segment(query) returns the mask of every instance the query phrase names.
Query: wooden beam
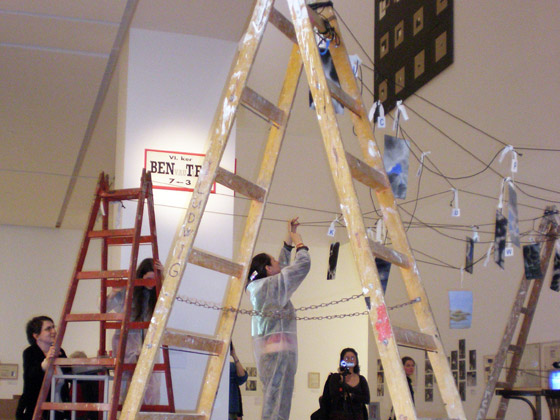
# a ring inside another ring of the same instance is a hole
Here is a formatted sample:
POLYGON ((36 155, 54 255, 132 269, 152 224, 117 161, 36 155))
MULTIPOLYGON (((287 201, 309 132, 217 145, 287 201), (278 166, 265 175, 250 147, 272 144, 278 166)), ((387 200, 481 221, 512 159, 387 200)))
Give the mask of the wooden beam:
POLYGON ((369 244, 374 255, 382 259, 398 266, 402 268, 411 268, 411 263, 410 258, 406 255, 395 250, 389 248, 375 241, 369 240, 369 244))
POLYGON ((83 271, 77 274, 76 278, 81 280, 90 279, 103 279, 101 278, 110 279, 124 279, 128 278, 129 272, 128 270, 108 270, 106 271, 83 271))
POLYGON ((435 343, 434 338, 430 335, 415 331, 394 326, 393 329, 397 343, 398 345, 406 347, 419 349, 432 352, 437 351, 437 347, 435 343))
POLYGON ((360 110, 360 106, 358 102, 348 94, 339 86, 329 79, 326 80, 330 92, 332 96, 336 99, 343 105, 355 114, 359 116, 360 110))
POLYGON ((65 315, 65 320, 68 322, 78 322, 101 321, 121 321, 124 319, 124 315, 121 313, 83 313, 81 314, 73 313, 65 315))
POLYGON ((267 191, 263 188, 243 178, 236 174, 232 173, 221 167, 217 168, 216 181, 217 182, 245 196, 263 203, 267 191))
POLYGON ((164 334, 162 342, 162 345, 172 347, 176 347, 199 351, 205 353, 217 355, 221 352, 224 347, 224 342, 215 338, 192 333, 185 332, 171 329, 167 329, 164 334))
POLYGON ((284 15, 279 12, 273 7, 269 18, 269 22, 271 23, 279 30, 289 39, 295 44, 297 43, 297 39, 293 25, 284 15))
POLYGON ((390 182, 385 174, 374 168, 347 152, 346 151, 346 156, 351 172, 353 178, 375 190, 387 188, 390 188, 390 182))
POLYGON ((259 114, 267 119, 271 123, 277 126, 282 126, 285 122, 285 114, 273 104, 250 88, 247 85, 242 92, 241 102, 246 105, 259 114))
POLYGON ((43 410, 73 411, 110 411, 110 403, 60 403, 46 402, 42 404, 43 410))
POLYGON ((205 268, 223 273, 231 276, 238 277, 240 276, 243 270, 243 266, 232 261, 210 253, 194 248, 188 258, 189 263, 197 265, 205 268))
POLYGON ((58 366, 90 366, 111 367, 115 366, 115 358, 101 357, 96 358, 56 358, 53 363, 58 366))
POLYGON ((136 414, 135 420, 200 420, 207 419, 207 417, 201 414, 195 413, 158 413, 144 412, 140 412, 136 414))

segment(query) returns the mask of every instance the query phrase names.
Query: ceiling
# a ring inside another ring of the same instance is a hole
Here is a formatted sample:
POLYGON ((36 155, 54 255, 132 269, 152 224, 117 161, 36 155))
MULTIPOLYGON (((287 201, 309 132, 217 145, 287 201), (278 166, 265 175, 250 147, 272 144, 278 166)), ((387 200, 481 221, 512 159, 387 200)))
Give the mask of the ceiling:
MULTIPOLYGON (((547 0, 528 7, 524 0, 491 2, 477 0, 472 3, 455 2, 455 63, 406 102, 411 120, 402 123, 408 135, 414 140, 413 153, 431 152, 426 159, 432 172, 424 170, 420 184, 415 176, 419 163, 411 157, 409 196, 402 204, 403 220, 409 221, 408 211, 424 222, 483 226, 481 230, 489 231, 499 194, 501 177, 509 174, 509 163, 493 161, 490 169, 482 171, 504 145, 546 149, 558 149, 556 137, 560 127, 558 113, 560 50, 557 39, 560 4, 555 0, 547 0), (461 220, 450 218, 451 187, 460 189, 461 220), (460 177, 483 171, 478 176, 452 180, 431 173, 440 171, 450 177, 460 177)), ((114 175, 117 96, 116 80, 110 85, 67 208, 62 218, 63 204, 126 4, 124 0, 77 2, 73 0, 5 0, 0 3, 0 141, 3 147, 0 156, 1 192, 0 224, 54 228, 61 219, 61 227, 83 229, 97 176, 102 170, 114 175)), ((270 197, 268 219, 286 218, 286 206, 292 206, 290 212, 305 212, 310 225, 328 226, 339 209, 329 179, 315 118, 307 109, 307 88, 301 83, 275 180, 270 197)), ((253 0, 172 0, 168 1, 140 0, 131 27, 198 35, 236 41, 241 37, 253 0)), ((516 180, 528 194, 519 193, 520 219, 528 221, 521 231, 531 230, 531 218, 538 217, 547 203, 559 200, 558 152, 522 150, 516 180)), ((286 41, 267 31, 248 84, 272 100, 276 97, 289 52, 286 41), (279 83, 269 83, 274 76, 279 83)), ((358 54, 370 68, 366 53, 373 57, 373 1, 347 0, 334 3, 353 35, 345 29, 344 35, 349 51, 358 54)), ((252 153, 265 134, 266 126, 242 108, 237 117, 237 167, 241 175, 254 175, 256 164, 252 153)), ((345 142, 350 151, 360 154, 347 121, 340 123, 351 138, 345 142)), ((374 210, 367 190, 357 186, 367 211, 374 210)), ((373 74, 364 69, 363 80, 371 90, 373 74)), ((278 9, 287 15, 285 2, 279 1, 278 9)), ((390 129, 381 132, 377 142, 382 146, 382 135, 391 133, 390 129)), ((364 91, 364 103, 371 105, 371 97, 364 91)))

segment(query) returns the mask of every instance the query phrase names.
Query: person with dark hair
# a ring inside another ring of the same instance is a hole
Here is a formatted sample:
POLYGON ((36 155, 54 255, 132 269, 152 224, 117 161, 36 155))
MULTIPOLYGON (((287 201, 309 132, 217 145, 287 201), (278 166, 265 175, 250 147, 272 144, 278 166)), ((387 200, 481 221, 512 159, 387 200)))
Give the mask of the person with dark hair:
MULTIPOLYGON (((415 404, 414 396, 414 392, 412 384, 412 379, 411 379, 414 374, 415 368, 415 363, 414 359, 408 356, 405 356, 401 358, 406 377, 410 392, 413 404, 415 404)), ((396 420, 396 414, 394 414, 394 409, 392 406, 390 415, 389 420, 396 420)))
POLYGON ((310 269, 310 259, 308 249, 303 243, 301 236, 297 231, 298 218, 294 218, 289 223, 288 235, 281 250, 279 261, 267 254, 258 254, 253 258, 249 272, 247 290, 254 309, 260 313, 252 317, 252 330, 253 344, 258 373, 263 385, 263 397, 262 420, 288 420, 290 414, 295 375, 297 368, 297 330, 294 307, 290 299, 293 294, 306 277, 310 269), (297 248, 294 262, 289 265, 292 248, 297 248), (276 316, 268 316, 272 311, 276 316))
POLYGON ((234 361, 230 363, 230 379, 229 402, 229 420, 238 420, 242 419, 243 415, 242 400, 239 386, 245 383, 248 378, 248 373, 244 368, 236 354, 233 344, 231 341, 230 346, 230 355, 234 361))
MULTIPOLYGON (((130 322, 147 322, 151 319, 157 300, 157 294, 154 286, 149 287, 145 286, 134 286, 131 310, 130 322)), ((137 363, 143 343, 145 334, 145 330, 141 329, 132 329, 128 332, 124 359, 124 363, 137 363)), ((124 312, 126 288, 122 288, 113 288, 107 298, 107 311, 124 312)), ((158 374, 152 374, 148 383, 144 399, 144 404, 154 405, 159 403, 160 395, 160 378, 158 374)), ((136 278, 140 279, 155 278, 155 269, 162 271, 162 267, 160 262, 151 258, 146 258, 139 265, 136 272, 136 278)), ((124 401, 132 373, 129 371, 124 371, 122 378, 120 396, 120 402, 124 401)), ((116 330, 112 340, 113 356, 116 356, 120 337, 120 330, 116 330)))
MULTIPOLYGON (((16 420, 28 420, 32 419, 49 359, 57 357, 66 357, 65 351, 61 348, 57 355, 55 353, 54 344, 56 337, 56 329, 53 320, 47 316, 37 316, 28 321, 26 328, 27 339, 30 345, 23 353, 23 392, 18 403, 16 411, 16 420)), ((69 401, 69 391, 68 384, 63 380, 56 380, 56 389, 57 401, 61 401, 65 402, 69 401)), ((56 412, 56 419, 69 418, 68 413, 64 412, 56 412)), ((43 418, 48 418, 48 410, 43 413, 43 418)), ((50 392, 46 400, 50 402, 50 392)), ((57 366, 56 370, 61 370, 57 366)))
POLYGON ((360 369, 357 351, 352 348, 346 348, 341 351, 338 372, 330 374, 326 381, 320 403, 323 418, 327 420, 367 420, 368 416, 366 406, 370 401, 370 395, 369 388, 366 378, 359 374, 360 369))

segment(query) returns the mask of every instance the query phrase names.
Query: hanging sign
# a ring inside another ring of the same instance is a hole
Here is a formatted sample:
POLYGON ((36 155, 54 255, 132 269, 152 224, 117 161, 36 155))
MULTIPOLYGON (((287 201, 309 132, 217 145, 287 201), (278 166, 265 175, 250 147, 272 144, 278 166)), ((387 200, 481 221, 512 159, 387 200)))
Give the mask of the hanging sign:
MULTIPOLYGON (((147 171, 151 171, 153 187, 155 189, 160 189, 182 191, 193 191, 199 175, 205 155, 201 154, 145 149, 145 159, 144 166, 147 171)), ((214 182, 211 192, 216 193, 216 186, 214 182)))

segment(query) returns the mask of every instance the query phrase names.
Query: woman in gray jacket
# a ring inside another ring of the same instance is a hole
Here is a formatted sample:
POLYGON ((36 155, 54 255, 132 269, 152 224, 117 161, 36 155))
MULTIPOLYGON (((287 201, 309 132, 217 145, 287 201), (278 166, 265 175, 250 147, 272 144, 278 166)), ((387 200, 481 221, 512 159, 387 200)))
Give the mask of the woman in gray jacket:
POLYGON ((266 253, 256 255, 252 260, 247 289, 254 309, 263 315, 254 315, 252 321, 252 333, 254 350, 259 376, 264 386, 262 420, 289 420, 297 361, 297 329, 294 306, 289 299, 308 274, 310 267, 310 260, 308 247, 304 245, 301 236, 297 231, 298 217, 289 222, 288 236, 281 250, 278 261, 266 253), (294 262, 290 264, 291 250, 296 249, 294 262), (270 316, 271 311, 274 315, 270 316))

